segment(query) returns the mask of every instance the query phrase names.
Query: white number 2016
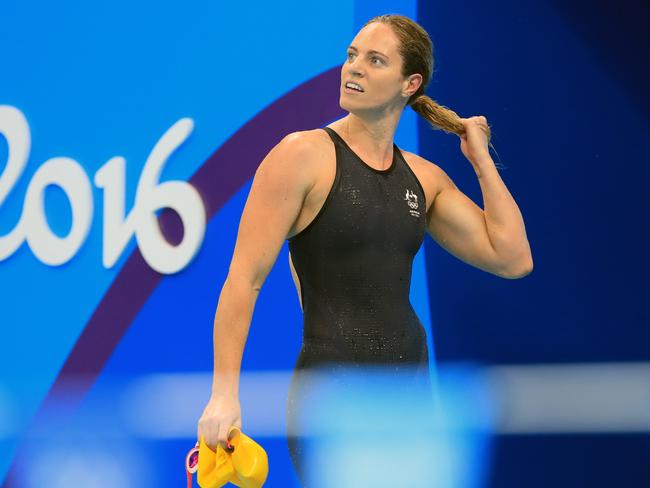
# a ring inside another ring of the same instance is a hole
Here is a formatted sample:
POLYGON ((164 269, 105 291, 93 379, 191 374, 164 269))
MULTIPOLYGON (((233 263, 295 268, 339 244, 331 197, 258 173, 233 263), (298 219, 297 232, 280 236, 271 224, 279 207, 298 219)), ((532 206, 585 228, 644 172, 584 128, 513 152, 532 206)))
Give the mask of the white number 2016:
MULTIPOLYGON (((125 216, 125 158, 116 156, 107 161, 94 175, 94 184, 103 190, 103 242, 102 259, 104 267, 109 268, 116 263, 133 234, 146 262, 156 271, 166 274, 174 273, 185 267, 198 251, 205 233, 206 215, 202 200, 196 189, 185 181, 168 181, 160 183, 159 178, 165 163, 172 153, 186 140, 193 128, 193 120, 184 117, 170 127, 155 145, 146 161, 138 182, 133 209, 125 216), (176 246, 169 244, 160 231, 156 211, 162 208, 170 208, 180 216, 183 226, 183 240, 176 246)), ((10 233, 0 237, 0 261, 8 259, 25 240, 40 262, 53 266, 64 264, 75 255, 87 237, 93 218, 93 200, 91 184, 81 165, 73 159, 65 157, 54 157, 43 163, 32 177, 25 195, 22 214, 17 224, 10 233), (72 210, 72 226, 65 238, 54 234, 48 224, 44 207, 44 191, 48 185, 56 185, 64 191, 72 210)), ((0 133, 7 141, 8 159, 4 170, 0 176, 0 207, 22 174, 29 156, 31 140, 28 123, 21 111, 12 106, 0 105, 0 133)))

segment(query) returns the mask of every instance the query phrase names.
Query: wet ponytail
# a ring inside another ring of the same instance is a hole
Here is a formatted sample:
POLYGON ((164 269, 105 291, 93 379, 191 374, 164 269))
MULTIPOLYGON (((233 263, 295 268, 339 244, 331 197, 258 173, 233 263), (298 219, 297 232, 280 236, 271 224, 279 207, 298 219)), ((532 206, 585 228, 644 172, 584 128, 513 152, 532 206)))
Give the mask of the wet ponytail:
MULTIPOLYGON (((400 41, 399 51, 403 61, 402 66, 402 76, 406 77, 417 72, 422 75, 423 81, 420 87, 410 98, 407 103, 413 110, 426 120, 434 130, 442 130, 447 133, 452 133, 460 136, 465 134, 465 129, 460 116, 452 110, 440 104, 426 95, 424 91, 430 80, 434 69, 433 44, 428 34, 419 24, 408 17, 396 14, 385 14, 374 17, 364 24, 364 27, 373 22, 380 22, 390 25, 400 41)), ((490 142, 491 136, 490 126, 488 125, 487 135, 489 145, 494 149, 490 142)))

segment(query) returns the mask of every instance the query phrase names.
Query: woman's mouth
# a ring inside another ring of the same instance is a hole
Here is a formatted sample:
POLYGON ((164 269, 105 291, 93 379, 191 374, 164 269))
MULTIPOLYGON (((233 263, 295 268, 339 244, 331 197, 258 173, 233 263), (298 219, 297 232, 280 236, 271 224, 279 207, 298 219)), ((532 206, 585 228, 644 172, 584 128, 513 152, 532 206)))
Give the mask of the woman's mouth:
POLYGON ((346 82, 344 86, 344 91, 347 93, 363 93, 364 91, 362 87, 356 83, 352 82, 346 82))

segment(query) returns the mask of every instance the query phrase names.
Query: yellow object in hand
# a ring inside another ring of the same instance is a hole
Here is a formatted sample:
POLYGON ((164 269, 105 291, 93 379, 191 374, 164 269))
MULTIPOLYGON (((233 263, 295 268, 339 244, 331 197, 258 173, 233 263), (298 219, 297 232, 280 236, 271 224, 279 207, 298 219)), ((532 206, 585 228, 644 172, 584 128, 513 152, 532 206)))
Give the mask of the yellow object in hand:
POLYGON ((203 436, 200 437, 198 460, 198 473, 197 480, 200 488, 218 488, 230 483, 241 488, 261 488, 266 481, 268 473, 268 457, 264 449, 252 439, 241 432, 239 428, 233 426, 229 429, 228 436, 229 442, 233 448, 232 453, 220 444, 217 447, 216 452, 210 449, 205 442, 203 436))

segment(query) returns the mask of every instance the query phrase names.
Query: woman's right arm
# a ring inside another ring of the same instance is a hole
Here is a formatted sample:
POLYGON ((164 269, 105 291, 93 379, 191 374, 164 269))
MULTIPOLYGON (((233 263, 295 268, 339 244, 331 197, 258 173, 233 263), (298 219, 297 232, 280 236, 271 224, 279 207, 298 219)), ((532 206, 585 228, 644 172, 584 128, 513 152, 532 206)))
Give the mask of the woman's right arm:
POLYGON ((271 150, 257 168, 241 218, 235 246, 228 273, 219 297, 214 322, 214 370, 211 396, 198 425, 197 439, 202 435, 209 446, 214 449, 218 443, 225 444, 229 427, 234 424, 241 429, 241 414, 238 398, 241 361, 255 305, 259 292, 300 212, 305 198, 315 182, 315 165, 310 163, 315 156, 313 149, 313 136, 308 132, 296 132, 286 136, 271 150))

